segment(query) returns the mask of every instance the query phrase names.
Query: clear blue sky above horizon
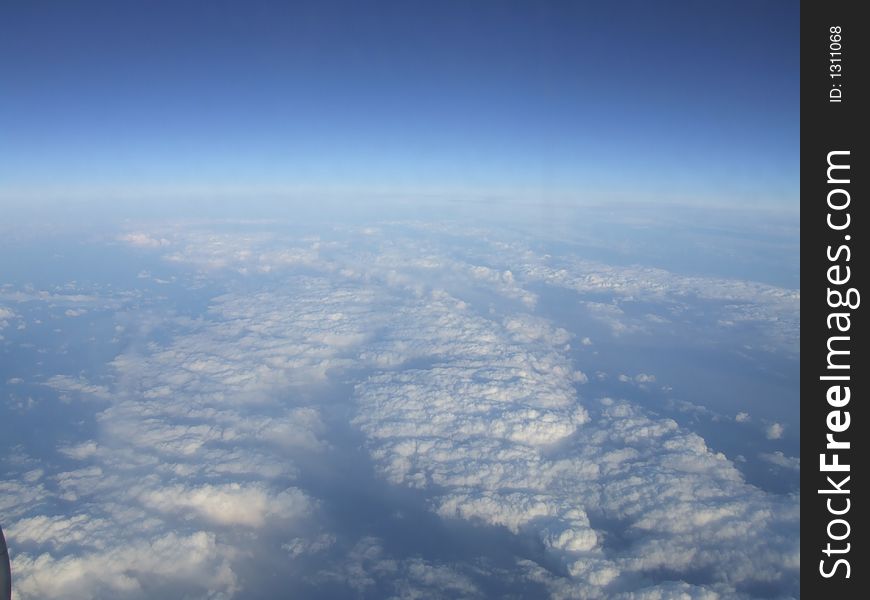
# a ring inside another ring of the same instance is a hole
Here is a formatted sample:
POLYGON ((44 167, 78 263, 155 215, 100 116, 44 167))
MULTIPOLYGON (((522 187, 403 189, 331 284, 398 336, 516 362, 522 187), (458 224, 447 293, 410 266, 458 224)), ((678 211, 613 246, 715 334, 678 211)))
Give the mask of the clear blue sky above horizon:
POLYGON ((39 190, 205 186, 234 188, 305 185, 391 189, 558 190, 568 193, 791 206, 798 205, 799 129, 799 5, 795 2, 648 3, 522 2, 133 2, 123 1, 26 2, 5 1, 0 8, 0 189, 7 202, 21 191, 38 194, 39 190))

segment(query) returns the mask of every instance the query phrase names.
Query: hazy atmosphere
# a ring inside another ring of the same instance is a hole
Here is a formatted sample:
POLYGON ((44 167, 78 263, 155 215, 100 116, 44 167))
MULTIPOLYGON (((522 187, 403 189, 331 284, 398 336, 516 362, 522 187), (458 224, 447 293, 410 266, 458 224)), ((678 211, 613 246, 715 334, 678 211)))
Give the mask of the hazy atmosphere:
POLYGON ((576 2, 77 2, 6 2, 0 8, 0 453, 0 524, 9 545, 15 599, 530 598, 625 600, 799 598, 799 428, 798 5, 790 3, 576 2))

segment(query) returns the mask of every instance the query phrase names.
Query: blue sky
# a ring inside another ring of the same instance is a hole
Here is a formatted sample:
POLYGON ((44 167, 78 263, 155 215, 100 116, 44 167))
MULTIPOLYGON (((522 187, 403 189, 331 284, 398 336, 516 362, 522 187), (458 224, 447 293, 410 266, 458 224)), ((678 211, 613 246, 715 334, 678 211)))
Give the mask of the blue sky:
POLYGON ((531 196, 557 192, 578 201, 604 198, 798 206, 799 101, 798 4, 790 2, 745 3, 621 2, 602 7, 582 2, 172 2, 72 2, 6 2, 0 10, 0 199, 6 203, 47 192, 192 188, 246 190, 293 188, 442 191, 455 190, 531 196))

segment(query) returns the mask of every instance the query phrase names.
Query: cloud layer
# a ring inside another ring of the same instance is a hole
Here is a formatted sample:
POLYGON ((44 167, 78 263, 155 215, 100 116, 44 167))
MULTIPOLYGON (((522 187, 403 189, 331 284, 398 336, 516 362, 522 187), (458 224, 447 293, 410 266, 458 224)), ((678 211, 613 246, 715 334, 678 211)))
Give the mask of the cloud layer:
MULTIPOLYGON (((58 439, 51 457, 24 451, 3 465, 9 475, 0 484, 0 511, 13 552, 18 598, 254 597, 269 565, 305 593, 407 598, 487 597, 498 581, 534 596, 632 599, 797 597, 799 496, 770 494, 746 483, 735 465, 696 433, 629 398, 588 393, 589 379, 571 348, 597 350, 602 341, 559 326, 539 307, 543 286, 570 291, 592 319, 606 324, 615 340, 683 322, 696 305, 710 306, 717 329, 741 320, 755 323, 771 353, 789 354, 798 318, 799 292, 754 283, 682 276, 652 268, 611 266, 542 254, 506 233, 442 230, 429 224, 381 224, 375 227, 339 228, 317 235, 288 235, 275 228, 236 232, 201 224, 138 229, 115 238, 139 252, 157 254, 173 272, 165 285, 213 289, 206 311, 185 317, 154 299, 145 314, 135 305, 90 298, 56 303, 67 319, 88 319, 84 306, 116 311, 119 330, 135 338, 110 362, 99 382, 82 375, 50 374, 41 381, 93 420, 94 428, 84 439, 58 439), (339 479, 354 452, 375 476, 359 496, 409 493, 420 510, 446 526, 479 532, 481 539, 508 537, 519 544, 508 564, 483 553, 475 557, 400 552, 385 529, 340 528, 326 481, 339 479), (640 315, 625 308, 640 298, 648 307, 640 315)), ((662 382, 652 373, 625 371, 615 363, 611 373, 627 395, 662 382)), ((4 304, 51 302, 50 295, 4 289, 4 304)), ((761 458, 780 468, 800 468, 779 450, 761 458)), ((0 320, 8 324, 25 312, 3 307, 0 320)), ((782 437, 785 426, 774 422, 766 432, 771 441, 782 437)))

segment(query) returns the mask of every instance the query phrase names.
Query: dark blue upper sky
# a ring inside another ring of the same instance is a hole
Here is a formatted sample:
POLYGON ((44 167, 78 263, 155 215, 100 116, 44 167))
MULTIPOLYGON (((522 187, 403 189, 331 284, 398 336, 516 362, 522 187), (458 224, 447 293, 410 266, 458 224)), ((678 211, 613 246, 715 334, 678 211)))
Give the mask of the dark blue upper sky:
POLYGON ((353 189, 471 190, 536 194, 548 189, 582 200, 610 197, 797 206, 799 138, 799 11, 797 2, 398 2, 48 1, 7 0, 0 8, 0 190, 5 201, 45 190, 205 186, 240 190, 302 186, 353 189))

